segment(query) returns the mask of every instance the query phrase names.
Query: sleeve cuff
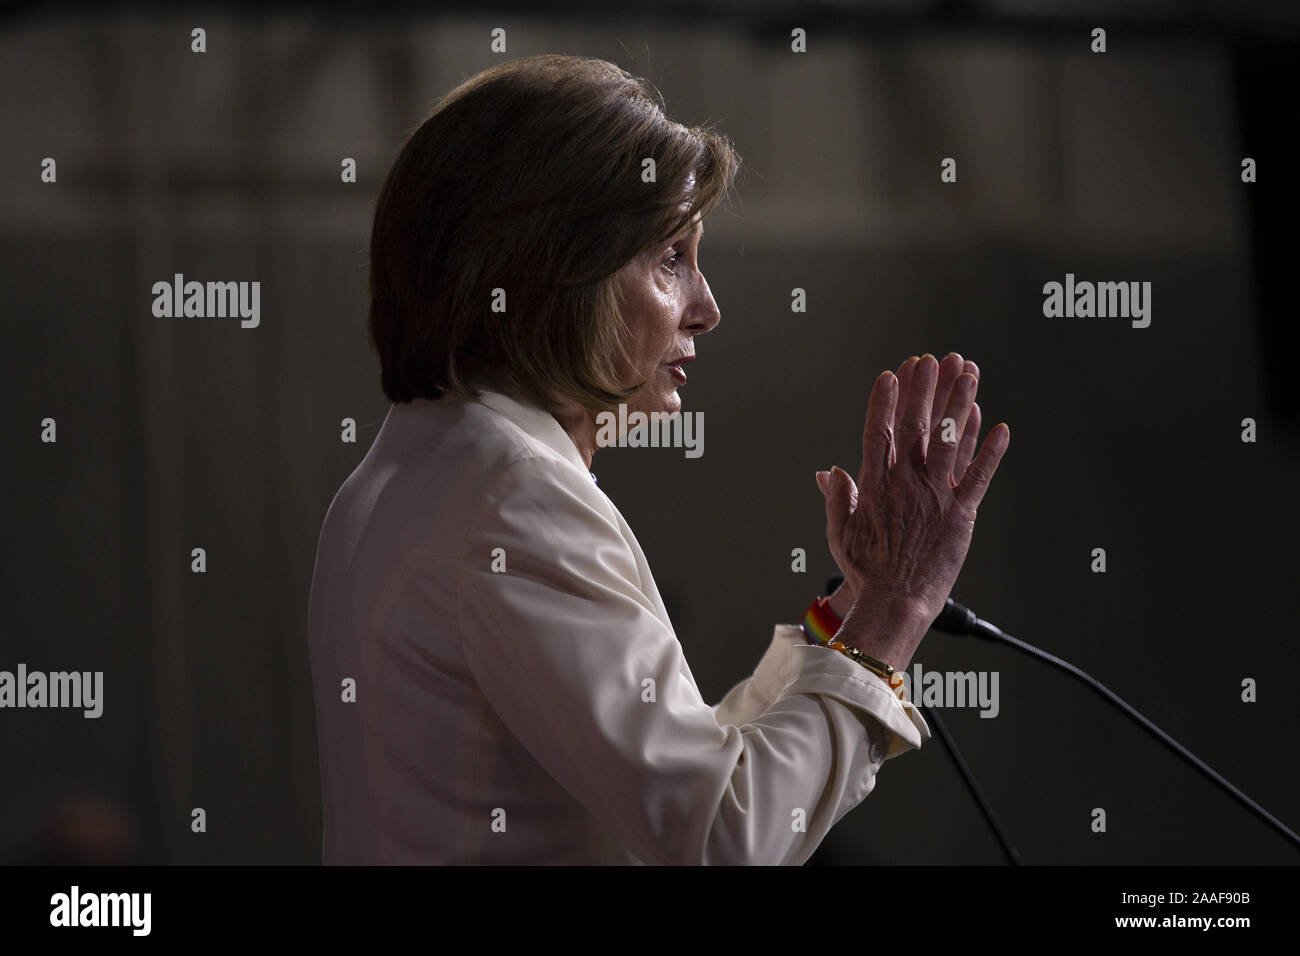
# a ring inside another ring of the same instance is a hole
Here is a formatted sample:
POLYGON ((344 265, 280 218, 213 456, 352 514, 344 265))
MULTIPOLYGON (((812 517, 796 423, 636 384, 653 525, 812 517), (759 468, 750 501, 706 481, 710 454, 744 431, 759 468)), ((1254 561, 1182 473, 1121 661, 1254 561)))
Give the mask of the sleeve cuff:
POLYGON ((892 734, 885 756, 886 760, 912 749, 919 749, 931 736, 928 726, 914 704, 900 700, 885 680, 838 652, 808 643, 801 628, 797 625, 781 624, 776 626, 772 642, 754 673, 755 689, 772 701, 796 694, 822 694, 835 698, 847 706, 872 717, 892 734))

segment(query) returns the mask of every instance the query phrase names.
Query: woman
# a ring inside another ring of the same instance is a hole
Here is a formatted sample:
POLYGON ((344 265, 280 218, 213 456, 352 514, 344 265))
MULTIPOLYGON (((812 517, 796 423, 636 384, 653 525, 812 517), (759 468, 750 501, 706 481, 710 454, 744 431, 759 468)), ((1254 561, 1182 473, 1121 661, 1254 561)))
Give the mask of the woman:
POLYGON ((603 60, 542 55, 510 62, 472 78, 444 98, 406 143, 381 188, 372 234, 369 330, 392 406, 370 451, 335 496, 321 531, 310 602, 309 637, 318 723, 326 863, 804 863, 834 823, 867 796, 885 759, 921 745, 929 730, 895 685, 943 602, 966 554, 977 505, 1007 443, 1001 425, 972 462, 979 422, 974 363, 925 355, 879 377, 870 395, 858 483, 840 469, 817 474, 826 499, 828 542, 847 583, 808 611, 804 626, 779 625, 752 675, 712 707, 701 698, 635 535, 589 474, 601 411, 678 412, 682 366, 721 316, 697 262, 703 219, 731 187, 739 160, 724 137, 668 121, 651 87, 603 60), (937 423, 949 416, 962 441, 942 441, 937 423))

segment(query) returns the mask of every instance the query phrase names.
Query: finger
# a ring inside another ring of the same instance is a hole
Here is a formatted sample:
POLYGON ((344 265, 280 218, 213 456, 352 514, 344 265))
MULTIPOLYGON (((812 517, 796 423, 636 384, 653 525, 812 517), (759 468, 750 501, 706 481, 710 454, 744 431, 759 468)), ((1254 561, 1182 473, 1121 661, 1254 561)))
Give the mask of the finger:
POLYGON ((981 422, 981 415, 979 406, 977 402, 973 402, 953 466, 952 479, 953 486, 960 482, 974 454, 978 439, 981 422))
POLYGON ((953 491, 957 501, 974 512, 980 503, 1009 443, 1010 428, 1004 423, 999 423, 988 435, 979 454, 968 466, 962 480, 953 491))
MULTIPOLYGON (((897 375, 899 382, 898 395, 905 396, 909 394, 910 384, 916 366, 920 360, 920 356, 911 356, 900 365, 897 375)), ((898 418, 902 412, 902 401, 897 404, 893 426, 896 432, 898 425, 898 418)))
POLYGON ((898 381, 893 373, 886 369, 875 381, 870 395, 863 437, 863 457, 857 485, 861 488, 875 489, 883 486, 890 465, 894 434, 893 424, 898 396, 898 381))
POLYGON ((953 487, 951 479, 954 460, 972 407, 976 384, 974 376, 962 373, 954 382, 950 391, 950 398, 930 437, 926 465, 927 474, 935 481, 940 481, 945 488, 953 487))
POLYGON ((964 372, 964 359, 957 353, 951 352, 939 363, 939 373, 931 409, 931 430, 937 430, 939 421, 948 406, 953 386, 958 376, 964 372))
POLYGON ((924 465, 930 427, 930 413, 938 370, 938 361, 928 352, 915 366, 908 394, 900 399, 905 408, 899 417, 895 440, 898 448, 897 460, 899 467, 906 462, 919 469, 924 465))

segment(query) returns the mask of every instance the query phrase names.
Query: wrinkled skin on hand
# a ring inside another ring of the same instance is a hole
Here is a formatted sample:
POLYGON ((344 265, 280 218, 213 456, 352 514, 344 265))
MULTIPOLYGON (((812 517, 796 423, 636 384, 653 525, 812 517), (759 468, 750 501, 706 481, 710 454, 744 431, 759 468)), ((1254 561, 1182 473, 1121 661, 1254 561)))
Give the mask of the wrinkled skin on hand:
POLYGON ((941 611, 968 553, 977 510, 1009 442, 1009 428, 1003 423, 992 429, 976 456, 981 411, 975 401, 979 367, 952 352, 940 363, 931 355, 908 358, 895 374, 886 370, 876 381, 871 392, 863 436, 863 458, 857 481, 837 467, 817 475, 826 503, 828 546, 846 582, 832 599, 832 607, 842 616, 861 598, 894 614, 931 621, 941 611))

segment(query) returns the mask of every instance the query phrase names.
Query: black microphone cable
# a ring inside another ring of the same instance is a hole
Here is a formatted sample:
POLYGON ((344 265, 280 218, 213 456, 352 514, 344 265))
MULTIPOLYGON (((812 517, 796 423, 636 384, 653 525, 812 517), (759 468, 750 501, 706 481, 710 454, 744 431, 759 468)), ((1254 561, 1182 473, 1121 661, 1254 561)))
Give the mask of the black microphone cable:
POLYGON ((977 636, 1014 647, 1029 655, 1061 669, 1087 685, 1163 743, 1175 753, 1299 848, 1300 837, 1293 831, 1126 702, 1094 678, 1068 662, 1005 633, 995 626, 979 618, 968 608, 949 597, 944 608, 931 626, 935 629, 951 634, 977 636))

